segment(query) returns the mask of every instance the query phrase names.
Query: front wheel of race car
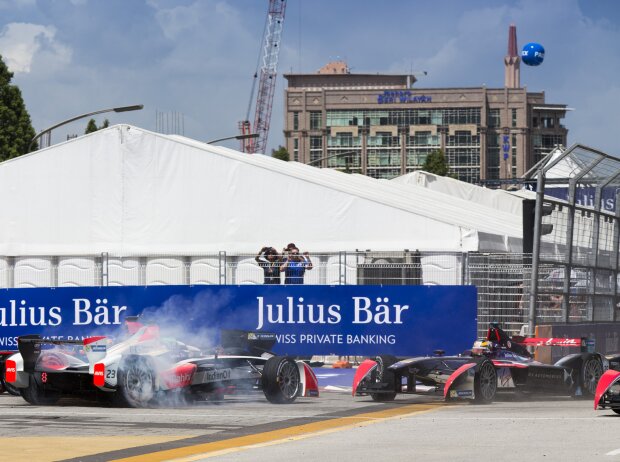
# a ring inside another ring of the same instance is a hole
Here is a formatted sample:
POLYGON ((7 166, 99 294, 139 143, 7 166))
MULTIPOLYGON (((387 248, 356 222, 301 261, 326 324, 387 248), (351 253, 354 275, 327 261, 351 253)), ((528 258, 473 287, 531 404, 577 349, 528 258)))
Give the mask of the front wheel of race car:
POLYGON ((117 405, 127 407, 135 407, 133 408, 146 407, 152 401, 155 395, 155 372, 147 358, 139 356, 130 356, 123 359, 120 365, 118 373, 118 388, 115 394, 115 401, 117 405))
POLYGON ((55 391, 47 390, 37 383, 34 377, 31 374, 29 378, 29 383, 27 387, 20 389, 21 395, 27 403, 34 405, 42 406, 55 404, 60 398, 60 393, 55 391))
POLYGON ((301 385, 299 369, 295 361, 291 357, 275 356, 268 359, 263 368, 261 381, 264 394, 268 401, 275 404, 285 404, 292 403, 296 398, 300 390, 301 385))
POLYGON ((598 382, 603 373, 603 366, 600 358, 596 355, 588 355, 584 360, 580 372, 580 383, 582 394, 588 397, 592 397, 595 395, 598 382))
POLYGON ((394 392, 370 393, 371 397, 374 401, 381 402, 393 401, 397 394, 395 390, 396 386, 396 376, 394 371, 388 369, 388 367, 397 362, 397 358, 390 355, 380 355, 373 358, 377 364, 377 366, 371 374, 371 381, 377 383, 381 382, 387 384, 388 390, 394 390, 394 392))
POLYGON ((474 402, 477 404, 486 404, 490 403, 494 400, 497 390, 497 373, 495 367, 491 361, 485 358, 478 366, 474 378, 474 402))

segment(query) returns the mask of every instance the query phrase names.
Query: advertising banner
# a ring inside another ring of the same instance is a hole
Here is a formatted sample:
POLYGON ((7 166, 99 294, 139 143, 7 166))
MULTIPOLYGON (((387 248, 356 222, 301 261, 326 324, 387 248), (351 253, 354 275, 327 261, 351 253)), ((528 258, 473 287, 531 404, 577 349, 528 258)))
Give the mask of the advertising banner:
POLYGON ((301 355, 370 355, 374 354, 415 355, 428 354, 439 348, 452 355, 469 348, 475 339, 477 299, 475 286, 312 286, 252 285, 237 286, 216 286, 85 287, 9 289, 0 291, 0 349, 15 349, 17 335, 38 334, 55 339, 74 339, 92 335, 117 336, 127 315, 141 315, 144 322, 158 324, 164 334, 198 347, 217 346, 220 329, 238 329, 277 333, 278 342, 274 349, 278 354, 301 355))

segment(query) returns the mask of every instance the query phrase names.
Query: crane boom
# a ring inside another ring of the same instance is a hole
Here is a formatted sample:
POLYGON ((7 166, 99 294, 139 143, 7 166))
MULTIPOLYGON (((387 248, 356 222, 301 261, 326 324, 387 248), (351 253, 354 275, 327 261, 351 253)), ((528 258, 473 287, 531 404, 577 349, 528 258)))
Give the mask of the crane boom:
MULTIPOLYGON (((249 134, 252 130, 258 134, 257 138, 242 141, 242 151, 249 153, 264 153, 266 148, 269 130, 275 88, 279 53, 286 6, 286 0, 269 0, 269 8, 263 41, 262 54, 262 63, 259 74, 258 89, 253 127, 250 126, 250 120, 241 121, 239 125, 242 134, 249 134)), ((251 105, 253 93, 250 99, 251 105)))

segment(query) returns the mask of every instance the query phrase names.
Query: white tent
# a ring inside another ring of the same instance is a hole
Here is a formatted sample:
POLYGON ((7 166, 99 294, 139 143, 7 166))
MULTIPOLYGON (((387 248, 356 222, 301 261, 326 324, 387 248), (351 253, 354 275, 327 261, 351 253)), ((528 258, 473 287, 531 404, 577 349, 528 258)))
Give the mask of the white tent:
POLYGON ((451 178, 445 177, 422 171, 416 171, 411 173, 394 178, 389 181, 399 184, 412 186, 412 192, 417 191, 417 187, 422 187, 427 188, 433 191, 443 193, 504 212, 512 214, 518 219, 522 216, 522 207, 523 199, 529 199, 536 200, 536 193, 528 190, 508 191, 500 189, 491 189, 471 184, 451 178))
POLYGON ((515 214, 425 188, 388 182, 282 161, 261 155, 249 155, 178 136, 161 135, 128 125, 118 125, 0 164, 0 256, 50 255, 94 255, 104 252, 114 255, 194 254, 220 251, 243 253, 254 252, 263 245, 282 246, 291 241, 312 252, 364 249, 381 250, 417 249, 427 251, 520 250, 521 221, 515 214))

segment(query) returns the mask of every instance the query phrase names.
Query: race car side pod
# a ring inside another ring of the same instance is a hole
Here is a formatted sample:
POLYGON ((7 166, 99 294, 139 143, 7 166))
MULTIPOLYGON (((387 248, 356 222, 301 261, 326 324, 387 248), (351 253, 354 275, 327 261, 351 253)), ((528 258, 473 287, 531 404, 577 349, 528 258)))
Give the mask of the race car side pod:
POLYGON ((451 398, 457 398, 474 399, 474 379, 469 372, 472 368, 476 366, 476 363, 466 363, 454 371, 447 380, 444 386, 444 399, 447 400, 451 398))
POLYGON ((365 378, 369 377, 372 372, 377 366, 377 362, 373 360, 367 359, 361 363, 358 367, 354 376, 353 384, 352 389, 352 396, 355 397, 357 389, 359 385, 365 378))
POLYGON ((319 397, 318 380, 314 372, 310 366, 304 362, 300 361, 297 364, 299 370, 301 383, 302 387, 300 390, 299 396, 308 397, 319 397))
POLYGON ((608 370, 601 376, 597 385, 594 402, 594 410, 598 409, 601 398, 609 391, 611 387, 620 381, 620 372, 613 370, 608 370))

